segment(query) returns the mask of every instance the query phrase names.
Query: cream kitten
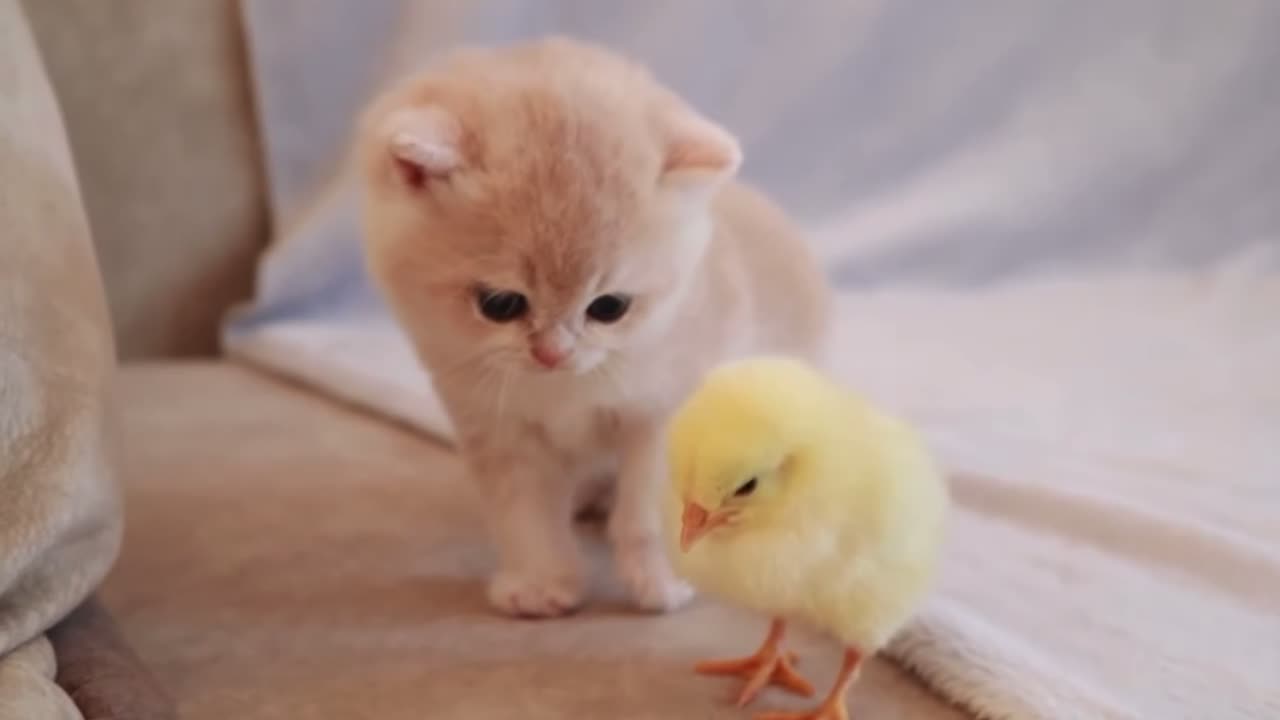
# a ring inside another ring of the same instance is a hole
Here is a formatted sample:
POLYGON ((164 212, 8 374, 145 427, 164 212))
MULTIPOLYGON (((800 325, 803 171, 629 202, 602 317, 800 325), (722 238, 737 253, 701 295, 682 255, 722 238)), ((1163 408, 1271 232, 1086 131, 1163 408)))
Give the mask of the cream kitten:
POLYGON ((656 83, 645 70, 604 49, 560 37, 499 49, 462 50, 376 99, 364 116, 359 138, 369 269, 412 341, 456 427, 460 452, 484 497, 500 564, 489 585, 490 602, 507 614, 545 617, 565 614, 581 604, 585 580, 571 519, 590 482, 617 476, 608 532, 618 570, 637 606, 656 611, 676 608, 692 596, 665 561, 660 538, 659 487, 663 480, 662 427, 668 413, 710 365, 751 351, 817 354, 826 326, 827 286, 804 241, 770 202, 735 180, 741 156, 736 139, 656 83))

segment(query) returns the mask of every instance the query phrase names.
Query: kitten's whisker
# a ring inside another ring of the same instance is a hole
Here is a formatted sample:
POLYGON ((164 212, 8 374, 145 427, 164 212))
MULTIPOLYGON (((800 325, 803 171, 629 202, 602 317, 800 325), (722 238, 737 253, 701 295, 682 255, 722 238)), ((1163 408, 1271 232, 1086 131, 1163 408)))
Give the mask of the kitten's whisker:
POLYGON ((500 350, 485 350, 474 353, 465 356, 455 363, 432 370, 435 376, 441 378, 450 378, 465 371, 474 371, 478 369, 482 372, 482 377, 486 377, 487 373, 492 370, 492 364, 488 361, 500 354, 500 350))
POLYGON ((505 402, 507 387, 512 373, 509 369, 505 369, 500 372, 500 380, 498 385, 498 389, 496 415, 496 420, 501 420, 505 410, 505 402))
POLYGON ((617 375, 615 369, 606 363, 601 364, 598 368, 603 379, 607 382, 608 386, 616 392, 624 400, 630 400, 631 396, 630 392, 631 388, 617 375))
POLYGON ((432 367, 430 371, 431 378, 433 383, 464 383, 474 391, 470 394, 475 397, 474 390, 478 388, 488 388, 488 381, 495 371, 493 364, 489 360, 499 353, 493 351, 484 351, 469 354, 454 362, 448 364, 432 367), (458 378, 463 375, 471 375, 471 378, 458 378))
POLYGON ((506 366, 497 367, 489 362, 477 367, 477 374, 472 380, 474 396, 471 416, 483 422, 495 433, 504 433, 506 426, 501 421, 506 414, 508 390, 513 374, 512 368, 506 366))

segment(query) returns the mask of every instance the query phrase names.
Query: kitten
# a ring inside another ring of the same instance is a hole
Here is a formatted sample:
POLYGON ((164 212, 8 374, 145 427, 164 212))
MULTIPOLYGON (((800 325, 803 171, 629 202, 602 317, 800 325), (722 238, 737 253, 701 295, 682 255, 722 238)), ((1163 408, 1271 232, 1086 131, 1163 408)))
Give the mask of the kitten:
POLYGON ((616 477, 608 531, 617 569, 636 605, 653 612, 677 608, 693 594, 671 571, 662 547, 658 494, 664 479, 662 430, 667 415, 711 365, 752 351, 786 352, 816 358, 827 327, 826 283, 805 242, 779 210, 735 178, 742 156, 736 139, 657 83, 645 69, 604 48, 557 36, 498 49, 463 49, 377 97, 363 115, 358 139, 368 268, 410 338, 452 418, 464 464, 482 491, 500 565, 488 583, 492 605, 511 615, 546 617, 569 613, 583 602, 584 576, 571 518, 595 480, 616 477))

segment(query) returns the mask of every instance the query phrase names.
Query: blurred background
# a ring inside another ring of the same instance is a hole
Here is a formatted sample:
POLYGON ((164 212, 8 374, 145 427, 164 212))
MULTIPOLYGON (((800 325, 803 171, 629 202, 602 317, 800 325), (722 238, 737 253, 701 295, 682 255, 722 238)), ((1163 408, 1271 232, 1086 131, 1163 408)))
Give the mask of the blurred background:
MULTIPOLYGON (((649 64, 657 75, 740 136, 746 149, 745 178, 766 188, 807 226, 829 261, 832 278, 851 290, 892 284, 975 285, 1083 268, 1202 268, 1245 257, 1274 269, 1280 208, 1274 201, 1280 170, 1280 89, 1273 72, 1280 62, 1280 9, 1265 0, 986 1, 956 5, 920 1, 837 0, 781 4, 765 0, 629 3, 566 0, 400 1, 284 0, 188 3, 165 5, 147 0, 42 0, 27 4, 68 120, 126 357, 214 352, 223 311, 250 296, 257 256, 272 237, 325 234, 346 209, 315 222, 319 199, 335 181, 355 110, 379 84, 456 43, 504 41, 561 31, 604 42, 649 64)), ((359 282, 326 268, 331 285, 359 282)))

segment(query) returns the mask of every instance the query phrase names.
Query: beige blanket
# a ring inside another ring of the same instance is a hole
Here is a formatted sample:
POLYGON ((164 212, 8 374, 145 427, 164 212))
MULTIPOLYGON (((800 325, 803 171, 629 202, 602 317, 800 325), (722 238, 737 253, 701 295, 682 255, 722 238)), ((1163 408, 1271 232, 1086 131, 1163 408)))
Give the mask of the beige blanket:
POLYGON ((117 497, 104 458, 101 414, 114 356, 101 285, 60 116, 21 10, 14 0, 0 0, 0 720, 35 720, 80 716, 55 683, 53 654, 43 633, 88 595, 107 572, 117 552, 121 527, 117 497))
POLYGON ((1280 719, 1280 395, 1275 368, 1280 367, 1280 279, 1241 266, 1188 278, 1163 273, 1098 275, 1085 281, 1048 281, 978 294, 945 291, 871 294, 845 304, 840 373, 920 423, 951 468, 957 504, 945 577, 932 605, 891 652, 986 718, 1179 719, 1280 719))

